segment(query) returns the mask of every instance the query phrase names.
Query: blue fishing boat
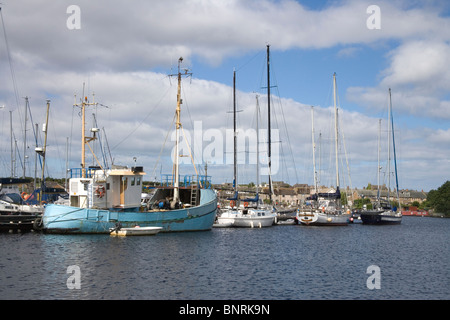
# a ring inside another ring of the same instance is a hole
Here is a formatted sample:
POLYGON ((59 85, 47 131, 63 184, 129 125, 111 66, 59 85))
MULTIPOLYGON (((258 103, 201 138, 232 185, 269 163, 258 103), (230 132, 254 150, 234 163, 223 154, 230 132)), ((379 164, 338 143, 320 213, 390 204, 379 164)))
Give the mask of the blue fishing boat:
POLYGON ((95 140, 97 130, 92 130, 94 137, 86 137, 84 125, 85 121, 85 108, 90 104, 85 97, 81 105, 82 113, 82 168, 71 169, 71 177, 69 181, 69 203, 63 205, 51 204, 47 206, 43 215, 41 229, 48 233, 102 233, 109 234, 111 228, 153 227, 162 227, 161 232, 197 231, 210 230, 215 220, 217 207, 217 193, 211 187, 210 177, 201 175, 187 176, 181 181, 178 166, 179 151, 178 153, 179 130, 181 126, 180 117, 181 93, 181 78, 188 73, 180 71, 181 57, 178 64, 178 87, 176 117, 177 121, 176 130, 177 134, 175 152, 174 175, 166 176, 166 178, 155 191, 148 202, 142 203, 141 198, 144 172, 143 167, 137 166, 129 168, 125 166, 113 166, 107 169, 100 166, 85 168, 85 143, 91 148, 89 142, 95 140))

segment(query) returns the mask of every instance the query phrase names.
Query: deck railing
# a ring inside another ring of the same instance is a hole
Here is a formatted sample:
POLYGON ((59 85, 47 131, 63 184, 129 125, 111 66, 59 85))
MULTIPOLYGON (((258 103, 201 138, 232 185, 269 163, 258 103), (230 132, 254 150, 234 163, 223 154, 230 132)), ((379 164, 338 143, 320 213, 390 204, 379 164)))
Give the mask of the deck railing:
MULTIPOLYGON (((190 187, 194 185, 198 185, 201 188, 206 189, 210 189, 212 186, 211 180, 211 176, 201 175, 195 176, 197 175, 185 175, 185 176, 179 178, 180 183, 180 187, 190 187)), ((166 187, 173 186, 174 184, 174 176, 171 174, 161 174, 161 186, 166 187)))

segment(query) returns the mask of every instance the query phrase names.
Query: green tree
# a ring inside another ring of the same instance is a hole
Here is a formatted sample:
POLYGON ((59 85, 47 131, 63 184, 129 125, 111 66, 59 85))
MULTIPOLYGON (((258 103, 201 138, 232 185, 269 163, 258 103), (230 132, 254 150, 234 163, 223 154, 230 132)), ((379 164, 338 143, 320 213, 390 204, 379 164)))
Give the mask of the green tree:
POLYGON ((346 192, 342 192, 341 195, 341 204, 343 205, 347 205, 348 203, 347 196, 346 192))
POLYGON ((369 198, 364 198, 360 199, 355 199, 354 202, 354 208, 357 209, 362 209, 365 204, 367 208, 368 209, 372 209, 373 207, 369 198))
POLYGON ((436 213, 440 213, 446 216, 450 216, 450 181, 446 181, 443 185, 436 190, 432 190, 428 193, 426 202, 429 207, 433 208, 436 213))

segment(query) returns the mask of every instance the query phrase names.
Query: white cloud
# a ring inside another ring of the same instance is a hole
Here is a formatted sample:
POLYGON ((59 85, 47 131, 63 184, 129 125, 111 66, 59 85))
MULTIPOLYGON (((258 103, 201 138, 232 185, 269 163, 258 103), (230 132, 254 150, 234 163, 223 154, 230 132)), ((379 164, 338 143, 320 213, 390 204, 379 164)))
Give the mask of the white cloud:
MULTIPOLYGON (((95 92, 97 101, 109 107, 97 110, 100 127, 104 126, 117 161, 129 162, 135 154, 147 167, 153 167, 174 112, 175 104, 175 80, 169 81, 165 71, 176 65, 177 59, 183 55, 187 67, 195 57, 197 63, 216 67, 230 57, 237 57, 262 48, 269 42, 275 50, 303 49, 319 51, 324 48, 340 48, 338 55, 348 58, 359 57, 364 46, 385 46, 391 52, 385 58, 389 66, 379 72, 381 79, 375 86, 349 88, 346 95, 348 100, 379 110, 387 108, 387 89, 392 86, 395 111, 425 118, 450 119, 450 102, 447 97, 450 87, 450 79, 445 67, 450 63, 450 35, 449 18, 441 15, 438 8, 426 4, 412 5, 405 1, 378 1, 381 11, 381 30, 368 30, 366 25, 368 1, 344 1, 330 4, 319 10, 309 9, 296 1, 249 0, 209 1, 135 1, 131 3, 120 1, 60 1, 56 2, 16 0, 7 2, 2 8, 21 97, 30 96, 36 123, 41 121, 46 100, 50 95, 54 130, 51 147, 58 156, 64 153, 65 140, 72 130, 69 125, 74 92, 80 99, 82 83, 86 81, 86 92, 95 92), (81 9, 81 30, 70 30, 66 28, 67 6, 77 4, 81 9), (153 69, 166 70, 157 74, 153 69)), ((183 114, 189 125, 190 119, 203 119, 203 128, 216 128, 223 131, 232 127, 228 112, 231 101, 231 87, 205 79, 194 79, 182 87, 186 94, 183 114)), ((344 111, 343 116, 348 152, 362 186, 367 182, 367 167, 376 156, 377 120, 364 114, 344 111)), ((298 101, 282 100, 298 170, 310 174, 310 109, 298 101)), ((409 159, 422 159, 421 146, 433 154, 435 138, 446 143, 448 131, 431 130, 416 147, 412 130, 405 133, 405 147, 409 159)), ((249 127, 252 122, 254 93, 241 92, 239 101, 246 111, 240 114, 240 124, 249 127)), ((329 108, 325 106, 316 108, 316 130, 329 131, 329 108)), ((2 82, 0 89, 0 105, 15 108, 11 84, 2 82)), ((5 53, 2 47, 0 73, 10 75, 5 53)), ((0 110, 3 124, 9 121, 7 110, 0 110)), ((224 180, 231 168, 217 168, 224 180)), ((73 150, 71 163, 77 163, 80 156, 73 150)), ((74 137, 72 149, 77 150, 80 139, 74 137)), ((73 132, 77 132, 77 115, 75 111, 73 132)), ((441 150, 439 156, 450 158, 448 151, 441 150)), ((299 179, 305 182, 305 175, 299 172, 299 179)), ((10 147, 2 143, 2 151, 10 147)))
POLYGON ((400 46, 391 53, 391 64, 389 68, 384 71, 386 75, 379 85, 396 87, 411 86, 417 87, 424 93, 433 93, 437 91, 450 89, 450 76, 443 66, 450 64, 450 45, 445 42, 440 42, 420 40, 418 41, 409 41, 400 46))
POLYGON ((439 13, 429 9, 415 8, 405 10, 389 2, 380 2, 382 22, 380 30, 369 30, 366 25, 368 1, 345 1, 340 4, 329 6, 319 11, 307 9, 297 1, 287 0, 276 2, 267 0, 193 1, 133 1, 132 5, 116 1, 76 1, 81 10, 81 30, 67 30, 66 21, 70 15, 65 12, 70 2, 59 1, 49 5, 47 1, 30 1, 20 0, 6 4, 3 11, 10 35, 11 45, 30 59, 42 60, 42 67, 77 68, 102 68, 120 70, 142 68, 172 64, 181 55, 189 59, 192 54, 205 59, 210 63, 217 65, 225 58, 260 48, 267 42, 279 49, 302 48, 329 48, 339 44, 369 44, 380 40, 403 39, 419 36, 450 40, 449 28, 441 27, 448 24, 448 19, 439 17, 439 13))
POLYGON ((347 94, 349 99, 375 109, 386 108, 387 104, 386 96, 387 88, 392 88, 395 107, 398 112, 427 118, 444 119, 450 119, 449 101, 445 97, 450 90, 450 76, 446 70, 445 66, 450 64, 450 44, 441 42, 418 40, 420 41, 407 41, 389 53, 390 61, 390 66, 381 72, 382 79, 376 87, 353 87, 348 89, 347 94))

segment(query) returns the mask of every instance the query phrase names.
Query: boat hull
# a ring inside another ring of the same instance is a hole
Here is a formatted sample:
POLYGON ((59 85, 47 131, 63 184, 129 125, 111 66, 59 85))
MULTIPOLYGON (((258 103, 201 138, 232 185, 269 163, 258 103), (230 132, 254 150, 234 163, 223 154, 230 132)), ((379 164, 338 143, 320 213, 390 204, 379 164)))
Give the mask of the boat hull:
POLYGON ((275 216, 266 216, 264 217, 239 217, 235 219, 233 225, 234 227, 253 228, 257 228, 268 227, 272 226, 275 222, 275 216))
POLYGON ((396 224, 400 224, 402 220, 402 215, 400 214, 388 212, 372 212, 368 211, 370 212, 363 212, 360 216, 363 224, 382 225, 396 224))
POLYGON ((296 215, 298 220, 302 225, 313 226, 345 226, 349 224, 350 214, 335 214, 319 212, 307 212, 303 213, 301 212, 296 215))
POLYGON ((115 229, 109 233, 113 236, 136 236, 151 235, 155 235, 160 232, 162 228, 160 227, 137 227, 133 228, 127 228, 115 229))
POLYGON ((117 211, 112 209, 108 210, 92 209, 58 205, 48 205, 45 210, 42 220, 43 224, 43 231, 49 233, 69 234, 86 233, 104 233, 108 234, 112 228, 119 224, 124 228, 132 228, 136 226, 145 227, 162 227, 161 232, 202 231, 211 229, 215 219, 217 207, 217 198, 214 190, 208 189, 202 189, 201 194, 200 205, 195 207, 172 210, 142 211, 135 209, 117 211))
POLYGON ((274 225, 276 221, 276 215, 266 210, 250 209, 247 214, 243 214, 241 210, 231 210, 225 211, 222 215, 217 218, 217 223, 213 226, 218 227, 230 227, 253 228, 257 228, 268 227, 274 225))

